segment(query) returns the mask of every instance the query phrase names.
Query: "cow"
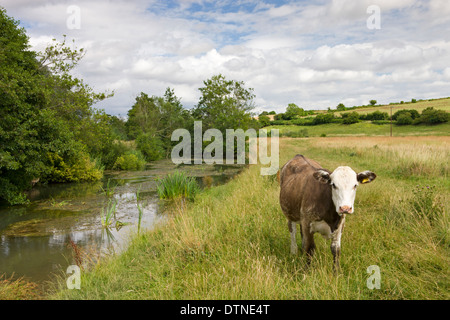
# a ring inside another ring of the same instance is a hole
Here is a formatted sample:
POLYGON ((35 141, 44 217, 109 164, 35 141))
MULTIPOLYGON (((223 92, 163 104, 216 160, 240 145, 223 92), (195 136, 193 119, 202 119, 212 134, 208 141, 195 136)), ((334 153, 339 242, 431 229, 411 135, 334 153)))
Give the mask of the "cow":
POLYGON ((339 271, 340 242, 346 215, 354 213, 354 201, 358 185, 369 183, 376 178, 376 174, 370 171, 365 171, 357 173, 347 166, 340 166, 332 172, 321 167, 319 163, 302 155, 297 155, 281 168, 278 175, 280 186, 280 207, 287 218, 291 242, 290 253, 296 255, 298 250, 296 239, 297 224, 299 224, 302 238, 302 248, 306 255, 308 268, 315 249, 314 234, 319 233, 326 239, 331 239, 331 251, 333 255, 335 271, 339 271))

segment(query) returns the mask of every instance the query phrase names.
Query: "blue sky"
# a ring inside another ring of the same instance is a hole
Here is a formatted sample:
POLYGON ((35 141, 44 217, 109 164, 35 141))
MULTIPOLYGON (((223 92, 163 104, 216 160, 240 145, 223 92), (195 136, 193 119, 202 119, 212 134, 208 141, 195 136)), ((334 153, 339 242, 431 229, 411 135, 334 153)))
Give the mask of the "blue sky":
POLYGON ((54 37, 61 40, 63 34, 88 51, 75 72, 97 91, 114 90, 115 96, 96 105, 109 113, 125 115, 141 91, 151 95, 162 95, 167 87, 173 88, 186 107, 192 107, 198 102, 199 94, 198 88, 214 74, 222 73, 229 79, 244 81, 248 87, 254 88, 257 111, 267 110, 284 111, 288 103, 295 103, 305 109, 335 107, 341 102, 348 106, 366 104, 373 98, 382 103, 449 96, 450 74, 450 0, 363 0, 275 1, 138 0, 134 1, 82 0, 59 1, 37 0, 0 0, 0 4, 27 29, 32 47, 41 51, 54 37), (67 9, 71 4, 80 7, 80 29, 67 29, 67 9), (366 9, 375 4, 380 10, 380 29, 369 29, 366 23, 371 14, 366 9))

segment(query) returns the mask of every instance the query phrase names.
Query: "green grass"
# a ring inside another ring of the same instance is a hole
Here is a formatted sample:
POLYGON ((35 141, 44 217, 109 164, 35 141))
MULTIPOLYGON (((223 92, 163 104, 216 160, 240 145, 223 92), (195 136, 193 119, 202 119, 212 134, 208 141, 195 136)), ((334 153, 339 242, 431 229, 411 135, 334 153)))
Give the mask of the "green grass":
POLYGON ((251 166, 227 184, 205 190, 196 197, 195 203, 176 203, 168 213, 169 219, 150 232, 141 233, 123 254, 111 257, 91 267, 90 271, 82 273, 81 290, 66 290, 64 278, 51 298, 62 299, 437 299, 448 300, 450 296, 450 258, 449 219, 448 138, 399 138, 341 138, 280 139, 280 166, 299 152, 317 160, 329 170, 343 164, 350 165, 355 171, 372 170, 379 175, 375 181, 358 189, 355 214, 348 217, 342 239, 341 272, 337 277, 333 271, 329 242, 316 235, 316 252, 309 270, 303 268, 306 260, 303 254, 294 257, 289 254, 289 236, 286 220, 281 211, 278 200, 279 186, 275 178, 261 176, 259 166, 251 166), (368 277, 367 268, 372 265, 379 266, 381 273, 381 289, 367 289, 366 282, 368 277), (433 185, 433 190, 426 194, 416 190, 417 184, 421 187, 433 185), (439 211, 423 213, 421 208, 430 204, 439 211))
POLYGON ((199 187, 194 177, 188 177, 185 172, 180 171, 176 171, 170 174, 159 180, 158 184, 157 189, 158 196, 162 199, 167 199, 171 200, 179 198, 185 198, 191 200, 193 200, 195 196, 199 191, 199 187))
MULTIPOLYGON (((276 129, 280 130, 280 134, 290 132, 290 135, 294 137, 300 137, 305 136, 305 129, 306 131, 306 136, 313 137, 319 137, 324 134, 328 137, 339 136, 390 136, 390 124, 374 124, 368 121, 364 121, 355 124, 347 125, 335 123, 312 126, 283 125, 266 127, 267 130, 276 129)), ((450 122, 438 125, 431 126, 423 125, 417 125, 399 126, 393 125, 393 136, 448 136, 450 133, 450 122)))

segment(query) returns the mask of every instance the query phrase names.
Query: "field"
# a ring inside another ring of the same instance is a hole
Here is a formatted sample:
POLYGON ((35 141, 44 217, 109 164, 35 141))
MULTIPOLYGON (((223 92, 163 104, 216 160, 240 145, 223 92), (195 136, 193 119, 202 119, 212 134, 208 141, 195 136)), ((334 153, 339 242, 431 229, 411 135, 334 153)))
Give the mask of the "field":
MULTIPOLYGON (((276 129, 280 130, 281 135, 292 137, 316 137, 325 136, 329 137, 338 136, 391 136, 391 126, 389 123, 379 124, 372 123, 371 121, 361 121, 361 122, 349 125, 338 123, 334 123, 311 126, 283 125, 277 125, 265 127, 266 130, 276 129)), ((408 109, 415 109, 420 113, 426 108, 431 107, 450 112, 450 98, 424 100, 412 103, 395 104, 361 108, 340 112, 335 112, 336 117, 344 113, 355 112, 362 114, 371 113, 378 110, 390 114, 391 106, 393 115, 397 110, 408 109)), ((394 121, 392 128, 392 136, 448 136, 450 132, 450 123, 446 123, 438 125, 415 125, 397 126, 394 121)), ((326 110, 318 110, 317 113, 326 113, 326 110)))
POLYGON ((127 251, 90 267, 89 272, 82 272, 81 290, 66 290, 64 277, 50 297, 58 299, 433 299, 448 300, 450 296, 450 242, 448 213, 450 184, 449 176, 450 137, 330 137, 322 138, 280 139, 280 166, 299 152, 318 161, 326 168, 331 169, 343 164, 349 165, 356 171, 371 170, 377 173, 377 179, 369 185, 359 186, 355 204, 356 213, 348 217, 342 240, 341 274, 334 275, 329 243, 316 234, 316 253, 309 269, 304 268, 305 258, 302 253, 294 257, 289 254, 289 232, 278 202, 279 186, 274 177, 260 176, 260 165, 253 165, 227 184, 206 190, 197 197, 194 203, 174 205, 167 213, 171 218, 153 231, 137 236, 127 251), (379 266, 381 277, 381 289, 369 289, 367 268, 374 265, 379 266))
MULTIPOLYGON (((382 105, 371 107, 362 108, 340 112, 337 112, 338 115, 349 112, 356 111, 363 114, 370 113, 376 111, 387 112, 389 115, 392 107, 392 114, 399 110, 406 109, 415 109, 420 113, 424 109, 430 107, 437 109, 444 110, 450 113, 450 98, 441 98, 439 99, 422 100, 414 103, 409 102, 401 103, 395 103, 387 105, 382 105)), ((322 112, 326 112, 325 110, 322 112)))

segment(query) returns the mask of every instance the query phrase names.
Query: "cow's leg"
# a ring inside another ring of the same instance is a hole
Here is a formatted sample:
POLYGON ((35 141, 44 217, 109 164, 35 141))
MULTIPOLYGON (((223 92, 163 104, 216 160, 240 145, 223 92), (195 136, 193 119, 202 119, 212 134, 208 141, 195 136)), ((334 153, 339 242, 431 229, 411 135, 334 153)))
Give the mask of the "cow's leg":
POLYGON ((314 236, 312 232, 311 234, 310 225, 307 223, 303 222, 301 223, 302 243, 302 248, 305 253, 306 253, 307 257, 307 266, 309 266, 312 257, 314 253, 315 247, 314 236))
POLYGON ((288 230, 289 228, 291 242, 290 249, 291 254, 296 255, 297 255, 298 249, 297 243, 296 240, 296 231, 297 231, 296 227, 296 223, 289 220, 288 223, 288 230))
POLYGON ((332 234, 331 251, 333 255, 334 263, 334 271, 339 273, 340 269, 340 265, 339 261, 341 248, 341 237, 345 222, 345 215, 343 215, 340 220, 336 229, 332 234))

